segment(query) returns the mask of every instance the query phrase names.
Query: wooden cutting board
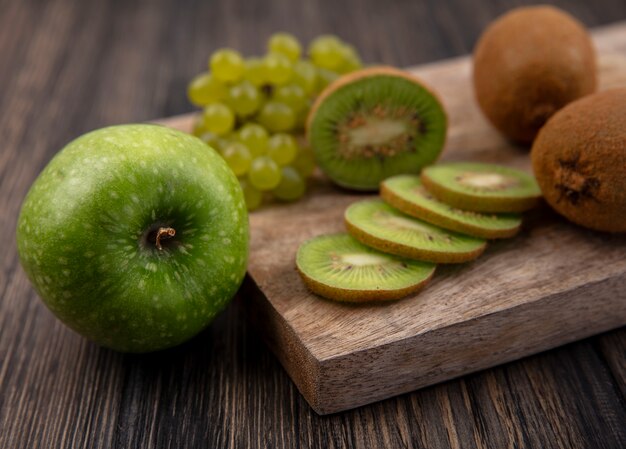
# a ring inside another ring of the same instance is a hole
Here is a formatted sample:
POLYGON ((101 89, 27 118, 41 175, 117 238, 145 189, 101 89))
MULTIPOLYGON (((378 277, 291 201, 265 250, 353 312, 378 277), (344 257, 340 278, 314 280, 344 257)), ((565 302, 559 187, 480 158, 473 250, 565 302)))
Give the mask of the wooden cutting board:
MULTIPOLYGON (((350 305, 323 300, 307 291, 293 266, 298 245, 314 236, 343 230, 342 217, 346 205, 365 196, 338 190, 318 175, 305 199, 295 204, 269 206, 251 214, 251 248, 248 280, 244 283, 242 299, 250 315, 312 408, 322 415, 356 407, 519 358, 626 324, 626 237, 593 232, 574 226, 544 207, 527 214, 522 232, 513 239, 491 242, 484 255, 472 263, 455 266, 439 266, 431 284, 416 296, 381 305, 350 305)), ((494 131, 478 110, 472 94, 470 58, 464 57, 409 69, 439 93, 450 115, 450 126, 442 160, 467 160, 499 163, 530 170, 528 148, 514 147, 494 131)), ((599 55, 600 89, 626 85, 626 22, 595 31, 594 38, 599 55)), ((170 126, 190 131, 192 118, 188 115, 160 121, 170 126)))

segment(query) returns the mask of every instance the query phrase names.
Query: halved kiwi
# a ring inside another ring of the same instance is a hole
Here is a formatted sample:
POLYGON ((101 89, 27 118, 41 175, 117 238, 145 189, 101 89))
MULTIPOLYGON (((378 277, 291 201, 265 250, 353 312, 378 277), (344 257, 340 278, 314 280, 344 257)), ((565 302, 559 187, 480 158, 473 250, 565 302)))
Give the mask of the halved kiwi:
POLYGON ((426 189, 438 199, 452 206, 460 209, 481 212, 522 212, 534 207, 540 202, 541 192, 534 177, 520 170, 500 165, 463 162, 453 162, 434 165, 427 167, 422 171, 421 180, 426 189))
POLYGON ((421 182, 418 175, 397 175, 386 180, 381 183, 380 195, 388 204, 409 215, 446 229, 481 238, 490 239, 511 237, 518 232, 522 221, 520 215, 514 214, 487 214, 459 209, 437 200, 433 195, 428 192, 421 182))
POLYGON ((379 199, 357 201, 347 208, 344 217, 346 226, 350 234, 363 243, 384 252, 414 259, 440 263, 459 263, 468 261, 478 257, 484 250, 487 244, 484 240, 448 231, 404 214, 379 199))
POLYGON ((296 258, 296 266, 304 282, 311 291, 326 298, 342 301, 358 302, 399 299, 421 289, 431 278, 435 270, 436 264, 405 259, 379 252, 358 242, 346 233, 319 236, 307 241, 300 246, 296 258))
POLYGON ((312 107, 307 120, 307 137, 314 151, 319 166, 333 181, 341 186, 358 190, 376 190, 383 179, 401 173, 419 173, 421 168, 435 161, 441 152, 446 137, 447 121, 445 112, 438 98, 418 80, 407 73, 390 67, 374 67, 354 72, 339 79, 326 88, 318 98, 312 107))

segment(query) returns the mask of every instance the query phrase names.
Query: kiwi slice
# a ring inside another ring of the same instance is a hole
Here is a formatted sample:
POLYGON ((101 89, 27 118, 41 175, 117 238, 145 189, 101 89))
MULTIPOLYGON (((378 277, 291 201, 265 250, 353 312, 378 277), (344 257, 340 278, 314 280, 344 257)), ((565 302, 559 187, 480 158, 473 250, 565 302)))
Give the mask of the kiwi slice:
POLYGON ((484 250, 487 244, 484 240, 448 231, 404 214, 379 199, 357 201, 347 208, 344 217, 346 226, 350 234, 358 240, 367 245, 388 253, 408 258, 440 263, 459 263, 468 261, 478 257, 484 250))
POLYGON ((520 170, 504 166, 489 164, 462 162, 453 162, 426 167, 421 173, 421 180, 426 189, 438 199, 454 207, 465 210, 484 212, 522 212, 534 207, 540 202, 541 192, 534 177, 520 170))
POLYGON ((438 98, 419 81, 407 73, 390 67, 374 67, 354 72, 335 81, 322 92, 312 107, 307 120, 307 137, 313 149, 320 168, 338 185, 358 190, 377 190, 380 182, 387 177, 402 173, 419 173, 421 168, 435 161, 441 152, 446 136, 447 120, 445 112, 438 98))
POLYGON ((296 258, 296 266, 303 280, 309 289, 320 296, 340 301, 358 302, 399 299, 422 288, 433 276, 436 265, 431 263, 410 260, 383 253, 362 244, 345 233, 330 235, 322 235, 307 241, 300 246, 296 258))
POLYGON ((503 214, 497 215, 459 209, 439 201, 422 185, 418 175, 397 175, 382 182, 380 194, 385 201, 392 206, 407 214, 446 229, 481 238, 490 239, 511 237, 517 233, 522 222, 520 214, 503 214))

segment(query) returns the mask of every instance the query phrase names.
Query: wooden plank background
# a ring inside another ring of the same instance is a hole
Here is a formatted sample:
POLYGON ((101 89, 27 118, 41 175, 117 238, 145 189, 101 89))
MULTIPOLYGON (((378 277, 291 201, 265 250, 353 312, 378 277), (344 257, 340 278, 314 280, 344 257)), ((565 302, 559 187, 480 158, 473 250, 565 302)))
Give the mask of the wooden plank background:
MULTIPOLYGON (((246 323, 238 300, 208 329, 186 345, 158 354, 138 356, 118 354, 95 346, 63 327, 40 303, 17 262, 14 234, 18 208, 31 182, 59 148, 79 134, 100 126, 179 114, 191 110, 184 95, 186 81, 205 66, 208 53, 221 46, 231 45, 250 55, 262 51, 264 38, 279 28, 290 31, 305 40, 323 32, 334 32, 358 46, 366 61, 406 66, 469 53, 483 26, 514 3, 491 0, 393 1, 364 0, 291 2, 284 0, 254 1, 148 1, 0 0, 0 229, 2 233, 0 260, 0 448, 223 447, 330 447, 498 448, 515 447, 621 448, 626 446, 626 330, 619 330, 440 385, 341 414, 319 417, 310 409, 267 348, 246 323)), ((626 4, 621 0, 597 0, 593 2, 556 1, 591 27, 626 18, 626 4)))

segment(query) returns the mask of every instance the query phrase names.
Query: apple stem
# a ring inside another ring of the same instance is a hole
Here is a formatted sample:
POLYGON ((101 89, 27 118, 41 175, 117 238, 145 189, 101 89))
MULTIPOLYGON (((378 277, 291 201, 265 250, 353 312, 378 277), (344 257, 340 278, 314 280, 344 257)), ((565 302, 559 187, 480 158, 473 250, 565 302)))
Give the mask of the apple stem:
POLYGON ((156 237, 156 247, 158 250, 162 250, 163 248, 161 244, 161 238, 167 239, 172 237, 175 236, 176 232, 174 228, 168 227, 160 227, 157 232, 156 237))

